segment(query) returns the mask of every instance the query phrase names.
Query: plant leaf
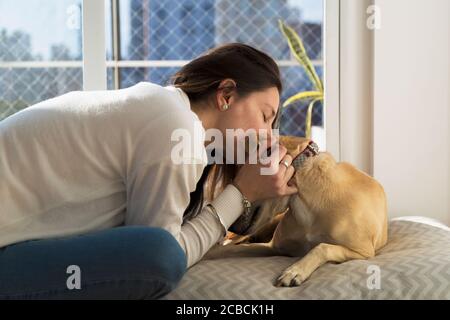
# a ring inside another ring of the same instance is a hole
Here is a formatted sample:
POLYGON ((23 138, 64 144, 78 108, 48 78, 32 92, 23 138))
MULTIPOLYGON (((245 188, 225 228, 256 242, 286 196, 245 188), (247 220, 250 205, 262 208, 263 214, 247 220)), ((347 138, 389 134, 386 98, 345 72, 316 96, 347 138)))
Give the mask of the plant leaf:
POLYGON ((323 92, 323 85, 312 63, 307 54, 302 41, 296 32, 290 27, 284 24, 282 20, 278 20, 279 26, 287 41, 293 55, 304 68, 308 76, 312 82, 315 87, 317 91, 323 92))
POLYGON ((303 92, 300 92, 290 97, 284 102, 282 106, 285 107, 297 101, 305 99, 316 98, 323 97, 323 93, 318 91, 307 91, 303 92))
POLYGON ((309 105, 308 106, 305 122, 305 137, 309 139, 311 138, 311 132, 312 112, 314 105, 317 101, 323 100, 323 97, 319 98, 317 98, 311 101, 309 105))

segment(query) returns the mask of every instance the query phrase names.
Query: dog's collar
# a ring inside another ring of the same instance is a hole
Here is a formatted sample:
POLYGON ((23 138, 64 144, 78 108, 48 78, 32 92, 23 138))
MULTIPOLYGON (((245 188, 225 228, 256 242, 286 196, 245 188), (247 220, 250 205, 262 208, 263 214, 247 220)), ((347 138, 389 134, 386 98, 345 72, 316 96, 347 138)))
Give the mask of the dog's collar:
POLYGON ((311 157, 315 156, 319 154, 319 149, 318 145, 314 142, 310 141, 306 148, 293 159, 292 164, 295 169, 297 169, 302 166, 303 162, 309 157, 311 157))

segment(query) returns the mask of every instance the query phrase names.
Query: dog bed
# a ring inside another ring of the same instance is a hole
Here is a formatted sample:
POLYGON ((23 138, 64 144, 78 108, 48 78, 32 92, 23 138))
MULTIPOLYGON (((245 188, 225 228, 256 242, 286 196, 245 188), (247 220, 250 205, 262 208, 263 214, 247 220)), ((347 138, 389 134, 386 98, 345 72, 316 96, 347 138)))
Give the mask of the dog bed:
POLYGON ((450 299, 450 228, 431 219, 417 217, 392 219, 389 224, 389 242, 374 258, 367 260, 354 260, 340 264, 328 263, 315 271, 310 278, 298 287, 275 287, 273 283, 283 270, 300 258, 279 256, 251 258, 230 258, 214 260, 202 260, 188 270, 176 289, 162 299, 226 299, 394 299, 450 299))

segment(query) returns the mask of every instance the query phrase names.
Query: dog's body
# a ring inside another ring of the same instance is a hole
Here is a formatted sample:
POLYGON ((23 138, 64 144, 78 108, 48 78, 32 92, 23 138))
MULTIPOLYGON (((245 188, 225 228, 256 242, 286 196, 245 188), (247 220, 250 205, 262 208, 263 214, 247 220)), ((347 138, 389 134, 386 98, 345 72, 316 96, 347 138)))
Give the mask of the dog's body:
MULTIPOLYGON (((311 273, 326 262, 343 262, 353 259, 366 259, 374 256, 377 251, 387 243, 387 207, 385 194, 381 185, 373 178, 346 162, 336 163, 329 152, 321 152, 316 156, 307 158, 301 167, 296 170, 295 178, 299 194, 266 200, 261 203, 258 213, 246 235, 233 240, 230 244, 213 246, 203 259, 213 259, 229 257, 246 257, 280 255, 303 257, 284 271, 275 283, 279 286, 299 285, 309 277, 311 273)), ((294 157, 304 150, 310 140, 304 138, 281 136, 279 141, 288 149, 288 153, 294 157)))

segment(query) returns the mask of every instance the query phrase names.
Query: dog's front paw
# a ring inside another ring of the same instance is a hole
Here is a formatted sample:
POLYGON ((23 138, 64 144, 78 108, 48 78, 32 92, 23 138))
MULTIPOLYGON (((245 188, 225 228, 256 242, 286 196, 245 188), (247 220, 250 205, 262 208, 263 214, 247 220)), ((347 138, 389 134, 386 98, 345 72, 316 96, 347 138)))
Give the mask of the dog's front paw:
POLYGON ((297 266, 294 265, 286 269, 277 279, 275 283, 275 286, 280 287, 289 287, 298 286, 302 283, 307 279, 307 277, 302 271, 302 269, 297 266))

